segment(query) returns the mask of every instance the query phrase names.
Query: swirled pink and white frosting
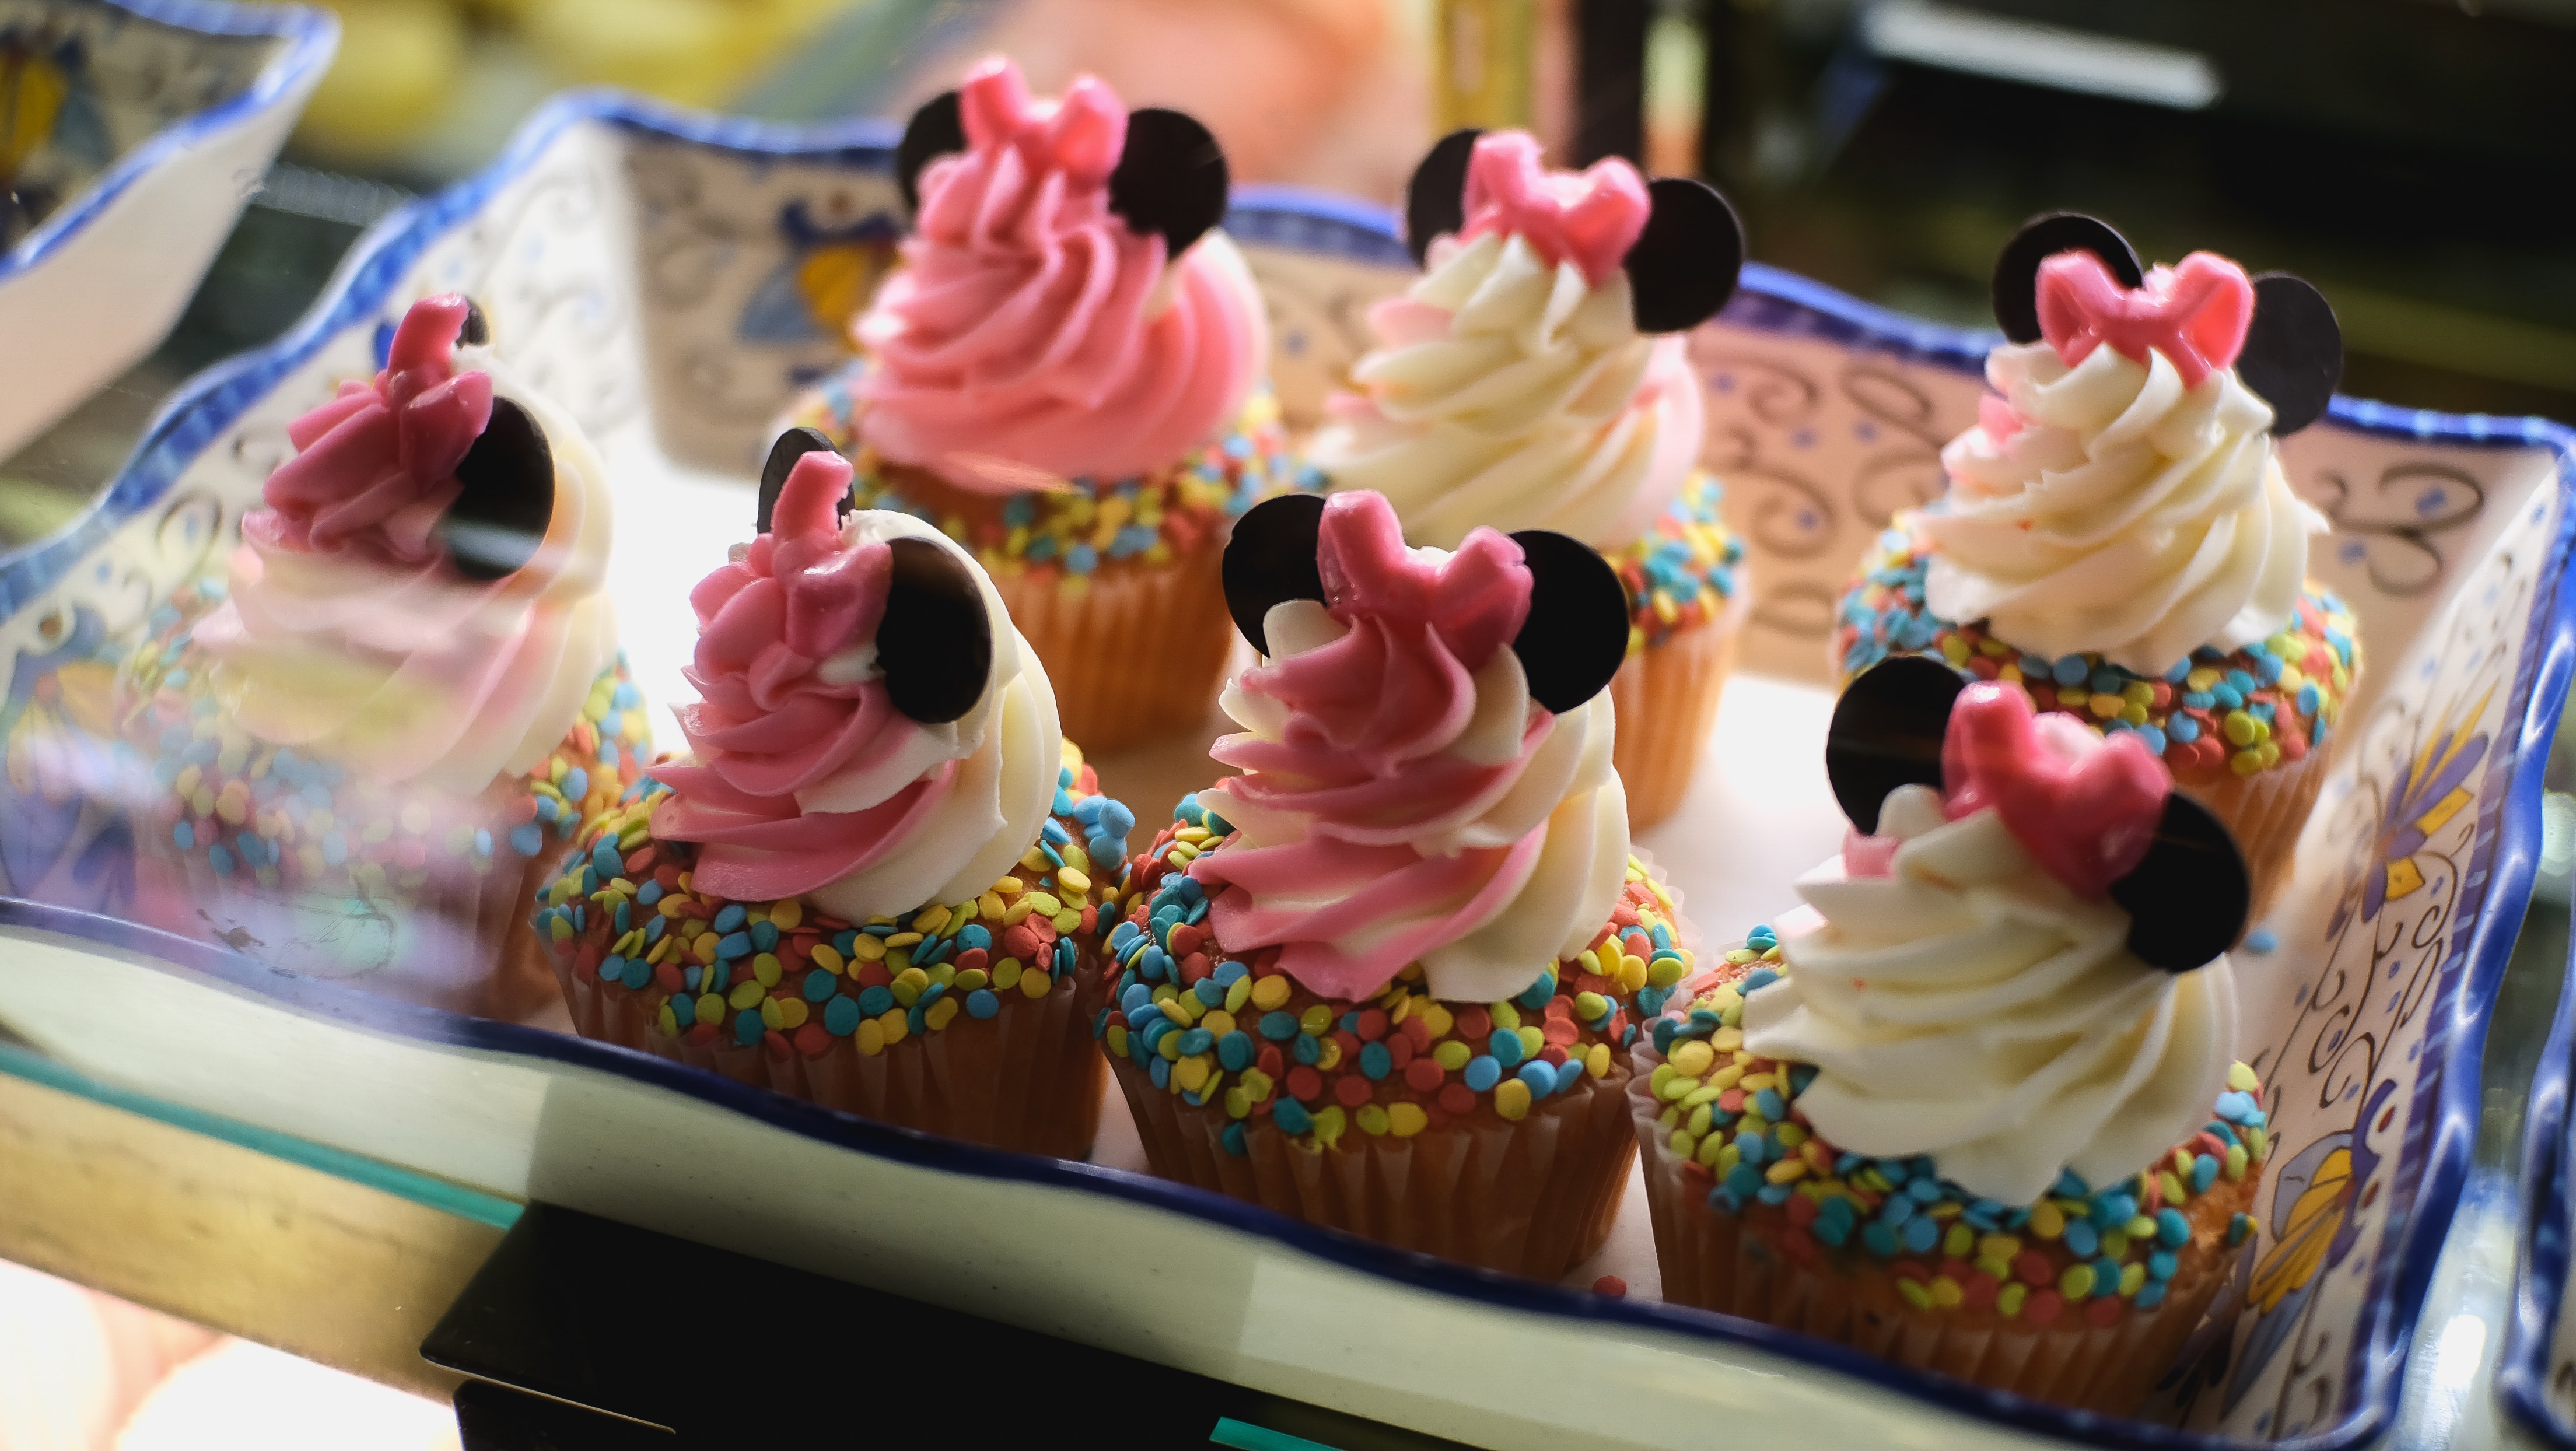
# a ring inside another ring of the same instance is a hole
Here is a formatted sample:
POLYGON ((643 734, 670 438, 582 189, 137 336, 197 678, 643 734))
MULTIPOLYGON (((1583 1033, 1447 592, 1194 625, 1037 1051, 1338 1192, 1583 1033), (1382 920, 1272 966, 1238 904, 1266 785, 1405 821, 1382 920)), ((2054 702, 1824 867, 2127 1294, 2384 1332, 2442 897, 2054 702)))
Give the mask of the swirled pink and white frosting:
POLYGON ((1106 483, 1170 466, 1213 437, 1238 413, 1265 370, 1269 347, 1264 306, 1242 258, 1220 231, 1210 231, 1174 259, 1160 233, 1140 234, 1110 208, 1109 181, 1124 148, 1128 112, 1103 82, 1080 77, 1059 103, 1032 99, 1016 65, 997 57, 977 65, 959 91, 967 151, 932 162, 921 175, 917 234, 902 245, 903 264, 856 326, 856 339, 872 360, 860 385, 862 440, 889 461, 928 468, 962 489, 1000 495, 1084 477, 1106 483))
POLYGON ((193 626, 193 640, 209 654, 214 696, 238 726, 259 740, 339 760, 377 778, 469 795, 536 767, 572 729, 594 680, 616 660, 614 614, 601 586, 612 534, 605 473, 578 425, 538 395, 512 384, 496 359, 456 343, 469 306, 453 294, 414 303, 395 333, 385 369, 369 382, 344 382, 336 397, 288 425, 297 453, 264 482, 263 507, 245 516, 224 602, 193 626), (469 579, 445 556, 432 530, 461 489, 454 470, 488 423, 496 390, 524 406, 544 431, 555 462, 554 512, 534 559, 496 580, 469 579))
POLYGON ((1917 522, 1932 551, 1925 582, 1927 606, 1942 618, 1986 626, 2016 648, 2053 657, 2094 651, 2140 675, 2160 675, 2204 645, 2232 651, 2272 634, 2294 615, 2305 579, 2309 539, 2329 525, 2291 490, 2277 457, 2271 408, 2234 371, 2253 311, 2253 285, 2237 264, 2204 252, 2148 273, 2141 288, 2124 289, 2096 256, 2078 250, 2046 259, 2035 280, 2043 340, 1998 346, 1989 356, 1979 422, 1942 451, 1950 488, 1917 522))
POLYGON ((702 630, 686 677, 703 698, 676 711, 695 761, 654 766, 652 776, 672 788, 651 817, 656 837, 700 844, 693 881, 699 892, 749 902, 803 897, 852 922, 974 896, 992 886, 1037 837, 1055 792, 1062 745, 1052 685, 978 569, 994 646, 986 689, 959 720, 926 725, 896 711, 877 661, 876 633, 885 614, 893 539, 923 539, 972 562, 937 530, 902 514, 866 510, 835 519, 852 477, 847 461, 820 450, 801 459, 781 489, 770 532, 741 547, 690 594, 702 630))
POLYGON ((1635 329, 1630 282, 1620 264, 1648 221, 1648 192, 1634 166, 1612 157, 1579 174, 1544 170, 1535 138, 1507 131, 1480 138, 1470 159, 1462 231, 1430 242, 1426 273, 1403 294, 1372 306, 1368 318, 1379 342, 1352 370, 1357 392, 1334 395, 1308 458, 1336 487, 1386 494, 1415 540, 1453 549, 1480 524, 1501 531, 1550 528, 1603 548, 1622 547, 1644 534, 1689 478, 1704 438, 1702 397, 1681 337, 1651 337, 1635 329))
POLYGON ((1512 643, 1528 613, 1532 581, 1517 544, 1490 529, 1471 532, 1457 552, 1406 549, 1392 507, 1375 493, 1342 493, 1327 500, 1318 553, 1328 601, 1294 600, 1272 607, 1263 620, 1270 656, 1229 683, 1221 702, 1243 731, 1220 739, 1210 754, 1242 772, 1200 793, 1240 834, 1192 862, 1190 874, 1210 890, 1216 936, 1236 953, 1279 945, 1282 969, 1320 995, 1357 999, 1417 961, 1437 998, 1492 1002, 1525 991, 1547 965, 1578 952, 1603 928, 1624 880, 1629 848, 1624 793, 1612 766, 1613 710, 1606 691, 1562 717, 1532 700, 1512 643))

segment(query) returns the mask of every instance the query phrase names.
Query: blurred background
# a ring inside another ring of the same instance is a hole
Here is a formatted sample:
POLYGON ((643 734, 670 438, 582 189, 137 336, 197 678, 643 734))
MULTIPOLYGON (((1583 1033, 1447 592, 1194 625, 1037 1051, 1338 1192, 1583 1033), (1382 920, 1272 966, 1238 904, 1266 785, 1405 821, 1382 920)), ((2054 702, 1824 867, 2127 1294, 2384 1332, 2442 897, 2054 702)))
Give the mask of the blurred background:
POLYGON ((1456 123, 1527 124, 1567 163, 1625 153, 1658 173, 1697 173, 1724 186, 1746 215, 1754 256, 1889 306, 1955 323, 1985 324, 1985 277, 1998 245, 2026 215, 2062 206, 2102 213, 2165 261, 2201 246, 2310 277, 2333 299, 2347 332, 2347 391, 2414 406, 2576 418, 2576 187, 2576 0, 1606 0, 333 0, 344 30, 338 61, 176 333, 135 375, 1 466, 0 543, 43 534, 107 477, 161 398, 192 370, 275 335, 305 306, 359 230, 394 206, 479 168, 543 98, 566 85, 620 85, 688 104, 789 121, 906 113, 984 49, 1011 50, 1043 89, 1092 70, 1139 102, 1191 109, 1221 134, 1240 179, 1316 186, 1392 201, 1427 142, 1456 123))
MULTIPOLYGON (((2349 347, 2345 391, 2418 407, 2576 419, 2576 0, 1517 0, 333 0, 344 32, 337 62, 175 331, 150 359, 0 465, 0 551, 66 523, 113 474, 162 400, 192 372, 276 336, 301 313, 368 223, 483 166, 547 95, 576 84, 624 86, 683 104, 787 121, 904 115, 985 50, 1008 50, 1048 92, 1085 70, 1106 77, 1132 102, 1190 109, 1220 134, 1239 180, 1316 186, 1392 203, 1429 141, 1457 124, 1528 125, 1565 165, 1614 154, 1719 183, 1743 211, 1754 257, 1890 307, 1960 325, 1987 326, 1986 277, 1998 246, 2032 212, 2071 207, 2107 216, 2155 260, 2205 247, 2316 281, 2338 309, 2349 347)), ((454 1445, 445 1410, 0 1264, 0 1448, 454 1445)), ((2481 1164, 2508 1162, 2556 976, 2518 970, 2492 1046, 2481 1164)), ((2550 964, 2565 954, 2567 823, 2556 822, 2555 859, 2524 951, 2550 964)))

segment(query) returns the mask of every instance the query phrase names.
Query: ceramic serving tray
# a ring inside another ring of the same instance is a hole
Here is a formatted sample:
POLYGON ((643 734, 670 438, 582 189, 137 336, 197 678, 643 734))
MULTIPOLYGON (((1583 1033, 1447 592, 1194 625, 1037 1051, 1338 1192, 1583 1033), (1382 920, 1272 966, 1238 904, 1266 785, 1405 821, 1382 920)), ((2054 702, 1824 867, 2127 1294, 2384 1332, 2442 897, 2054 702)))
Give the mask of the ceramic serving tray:
MULTIPOLYGON (((894 227, 888 127, 785 131, 587 94, 555 103, 483 175, 390 217, 358 244, 312 314, 275 345, 208 372, 173 401, 91 517, 0 567, 0 874, 0 1022, 91 1077, 513 1197, 539 1197, 1477 1444, 1540 1447, 1698 1444, 2011 1445, 2060 1438, 2125 1445, 2352 1445, 2388 1422, 2411 1329, 2470 1159, 2487 1007, 2528 897, 2539 840, 2540 767, 2576 646, 2562 592, 2572 436, 2550 423, 2430 415, 2348 400, 2284 446, 2293 483, 2335 520, 2312 565, 2359 613, 2370 661, 2291 888, 2244 957, 2245 1036, 2278 1148, 2218 1331, 2204 1331, 2144 1422, 2086 1416, 1883 1366, 1791 1333, 1659 1304, 1642 1212, 1566 1287, 1499 1278, 1345 1239, 1145 1176, 1113 1132, 1087 1165, 1018 1157, 903 1133, 543 1027, 460 1018, 273 972, 219 944, 170 938, 118 920, 133 885, 131 828, 83 794, 121 645, 179 583, 218 569, 295 415, 375 365, 393 323, 417 296, 462 288, 484 304, 501 351, 583 420, 607 455, 621 504, 612 580, 630 660, 657 706, 675 699, 692 629, 684 588, 749 529, 752 469, 783 399, 840 356, 836 325, 808 302, 889 265, 894 227), (1631 1281, 1624 1299, 1584 1291, 1605 1268, 1631 1281)), ((1986 337, 1905 319, 1758 266, 1724 316, 1693 339, 1712 408, 1708 452, 1751 553, 1746 659, 1689 799, 1644 840, 1707 932, 1729 936, 1787 904, 1793 875, 1841 839, 1819 760, 1836 590, 1892 511, 1938 491, 1938 446, 1973 419, 1986 337)), ((1270 298, 1282 399, 1303 420, 1365 341, 1364 309, 1411 273, 1384 210, 1347 200, 1247 189, 1228 219, 1270 298)), ((1101 765, 1146 820, 1214 770, 1190 742, 1101 765)))
POLYGON ((204 0, 0 0, 0 458, 10 454, 54 419, 145 356, 175 322, 330 62, 339 29, 330 12, 289 6, 250 7, 204 0))

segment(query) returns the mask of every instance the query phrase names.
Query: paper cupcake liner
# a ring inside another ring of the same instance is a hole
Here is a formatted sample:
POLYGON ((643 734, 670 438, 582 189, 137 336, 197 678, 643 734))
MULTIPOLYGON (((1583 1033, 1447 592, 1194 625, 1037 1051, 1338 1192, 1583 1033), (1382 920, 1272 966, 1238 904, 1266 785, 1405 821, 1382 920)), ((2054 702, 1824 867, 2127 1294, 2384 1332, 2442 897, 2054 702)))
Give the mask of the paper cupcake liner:
POLYGON ((819 1055, 725 1041, 700 1045, 657 1031, 645 992, 585 979, 560 957, 552 968, 579 1035, 720 1073, 735 1080, 889 1124, 1020 1152, 1077 1160, 1088 1158, 1099 1124, 1103 1063, 1092 1041, 1087 1006, 1098 996, 1098 960, 1087 947, 1078 966, 1038 1000, 1012 992, 992 1019, 958 1015, 945 1029, 907 1037, 874 1055, 861 1054, 852 1037, 831 1037, 819 1055))
POLYGON ((1617 1211, 1635 1141, 1625 1120, 1623 1067, 1544 1101, 1515 1123, 1486 1111, 1404 1138, 1346 1129, 1337 1147, 1319 1152, 1296 1147, 1283 1132, 1257 1120, 1247 1123, 1246 1154, 1227 1153, 1220 1136, 1232 1121, 1218 1103, 1192 1107, 1126 1059, 1111 1063, 1156 1176, 1217 1192, 1315 1225, 1476 1266, 1553 1281, 1601 1247, 1617 1211))
POLYGON ((1786 1216, 1765 1206, 1730 1215, 1707 1205, 1705 1188, 1693 1186, 1661 1126, 1648 1077, 1662 1058, 1641 1038, 1628 1088, 1665 1300, 1801 1331, 1898 1363, 2053 1403, 2120 1416, 2135 1413, 2179 1357, 2232 1268, 2233 1252, 2223 1248, 2224 1231, 2235 1213, 2252 1209, 2258 1178, 2252 1173, 2193 1198, 2188 1209, 2194 1232, 2163 1302, 2150 1311, 2127 1310, 2115 1324, 2100 1327, 2071 1312, 2042 1327, 1989 1310, 1915 1309, 1900 1296, 1890 1272, 1831 1249, 1799 1263, 1778 1247, 1786 1216))
POLYGON ((261 962, 299 975, 341 981, 398 999, 476 1016, 517 1022, 535 1012, 554 994, 545 954, 529 923, 528 903, 554 872, 548 856, 499 861, 482 873, 453 858, 430 868, 427 881, 393 900, 362 897, 349 882, 261 886, 246 868, 219 875, 203 853, 179 851, 168 838, 152 833, 137 854, 139 917, 175 934, 224 942, 261 962))
POLYGON ((1609 686, 1617 716, 1613 761, 1625 787, 1631 830, 1642 831, 1669 816, 1681 804, 1717 712, 1724 682, 1734 659, 1742 610, 1730 607, 1628 657, 1609 686))
POLYGON ((1011 618, 1039 655, 1054 686, 1063 733, 1094 755, 1114 752, 1197 727, 1218 692, 1233 631, 1219 572, 1222 540, 1161 564, 1125 560, 1103 566, 1078 593, 1067 595, 1060 571, 1002 570, 993 575, 1011 618))
POLYGON ((2334 740, 2326 750, 2311 750, 2297 762, 2282 761, 2272 768, 2242 778, 2231 773, 2210 781, 2181 783, 2182 791, 2208 809, 2233 835, 2247 863, 2253 891, 2248 923, 2258 922, 2293 873, 2298 842, 2325 778, 2334 740))

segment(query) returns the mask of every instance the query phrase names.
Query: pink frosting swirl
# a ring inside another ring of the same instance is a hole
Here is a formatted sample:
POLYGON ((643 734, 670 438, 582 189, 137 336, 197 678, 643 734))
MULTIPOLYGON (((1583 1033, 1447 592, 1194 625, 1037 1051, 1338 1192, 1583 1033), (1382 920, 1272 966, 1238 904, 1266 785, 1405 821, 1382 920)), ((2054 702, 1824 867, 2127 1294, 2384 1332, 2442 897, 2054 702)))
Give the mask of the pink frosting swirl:
MULTIPOLYGON (((1538 974, 1538 953, 1569 932, 1559 895, 1583 896, 1590 879, 1533 895, 1530 888, 1567 800, 1589 830, 1592 794, 1608 774, 1606 720, 1594 771, 1585 731, 1592 707, 1572 717, 1574 733, 1529 698, 1510 644, 1527 616, 1532 585, 1518 545, 1490 529, 1473 532, 1455 555, 1406 549, 1392 509, 1378 494, 1348 491, 1328 499, 1318 546, 1327 605, 1293 602, 1274 608, 1266 626, 1276 658, 1238 677, 1226 706, 1250 731, 1221 738, 1210 754, 1240 771, 1203 794, 1242 834, 1191 863, 1190 874, 1215 893, 1211 913, 1219 939, 1238 953, 1278 944, 1282 968, 1317 992, 1346 999, 1366 993, 1408 964, 1452 950, 1476 997, 1516 992, 1538 974), (1459 945, 1524 905, 1542 920, 1516 925, 1501 987, 1490 983, 1490 949, 1459 945)), ((1624 824, 1615 851, 1624 869, 1624 824)))
POLYGON ((532 767, 570 731, 593 680, 615 660, 613 616, 600 588, 610 537, 605 479, 579 428, 536 397, 514 394, 543 427, 557 466, 553 515, 537 554, 519 571, 490 581, 467 578, 445 557, 432 529, 463 488, 453 472, 489 422, 496 390, 491 365, 460 370, 455 353, 469 304, 449 294, 414 303, 395 332, 385 369, 369 382, 352 381, 287 428, 298 453, 264 482, 264 507, 245 516, 226 601, 193 627, 238 724, 260 740, 335 753, 381 778, 470 793, 532 767))
POLYGON ((824 450, 798 460, 773 509, 773 528, 695 586, 690 597, 702 629, 692 664, 682 672, 704 699, 674 711, 700 765, 657 765, 652 775, 673 789, 653 813, 652 830, 661 838, 702 844, 693 879, 703 893, 758 902, 799 896, 879 863, 904 844, 950 791, 958 763, 946 759, 855 811, 806 810, 797 798, 857 765, 904 760, 924 728, 895 709, 881 675, 841 667, 843 650, 874 638, 891 579, 891 550, 885 541, 844 542, 836 511, 852 480, 848 461, 824 450))
POLYGON ((1000 495, 1082 477, 1108 482, 1172 465, 1215 434, 1244 405, 1268 357, 1263 308, 1237 253, 1213 232, 1169 266, 1164 237, 1139 234, 1111 210, 1108 182, 1124 144, 1128 113, 1105 83, 1083 76, 1058 104, 1033 100, 1017 67, 996 56, 971 70, 959 94, 968 150, 933 162, 922 174, 917 235, 903 244, 904 268, 886 282, 855 334, 873 359, 860 386, 863 440, 889 460, 929 468, 964 489, 1000 495))

